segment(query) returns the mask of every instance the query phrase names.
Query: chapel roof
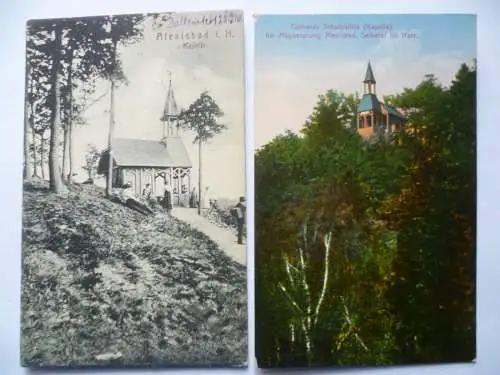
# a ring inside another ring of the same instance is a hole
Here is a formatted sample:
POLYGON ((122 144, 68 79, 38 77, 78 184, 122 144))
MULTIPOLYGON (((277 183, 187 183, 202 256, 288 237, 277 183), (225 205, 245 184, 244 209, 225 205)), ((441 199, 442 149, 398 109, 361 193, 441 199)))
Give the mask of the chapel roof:
POLYGON ((375 94, 364 94, 358 106, 358 112, 373 111, 380 111, 380 103, 377 98, 375 94))
POLYGON ((390 115, 403 119, 405 119, 405 116, 395 107, 386 103, 380 103, 387 111, 390 115))
POLYGON ((180 137, 168 137, 161 141, 136 139, 118 138, 114 139, 112 143, 112 148, 114 161, 117 166, 126 167, 154 167, 158 168, 173 167, 184 167, 186 168, 193 167, 186 149, 180 137))

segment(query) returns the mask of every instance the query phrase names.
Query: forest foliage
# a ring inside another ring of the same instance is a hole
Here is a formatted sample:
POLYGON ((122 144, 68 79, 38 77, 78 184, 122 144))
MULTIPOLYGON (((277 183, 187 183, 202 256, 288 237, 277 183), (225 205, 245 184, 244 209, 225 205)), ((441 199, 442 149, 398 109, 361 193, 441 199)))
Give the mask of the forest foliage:
MULTIPOLYGON (((96 84, 101 80, 109 81, 115 86, 128 82, 123 70, 118 47, 139 41, 142 37, 142 23, 146 16, 138 13, 129 15, 39 20, 29 21, 27 25, 26 52, 26 85, 24 178, 39 177, 50 180, 51 190, 57 193, 65 190, 63 182, 71 182, 74 167, 72 146, 74 141, 73 132, 75 126, 85 125, 85 111, 95 102, 90 100, 94 96, 96 84), (50 176, 45 176, 47 168, 50 176)), ((102 100, 102 96, 95 100, 102 100)))
POLYGON ((255 156, 256 354, 260 367, 346 365, 372 365, 472 361, 475 357, 476 183, 476 67, 463 64, 449 87, 442 86, 433 75, 427 75, 418 86, 386 99, 389 103, 409 111, 407 130, 400 130, 388 140, 368 143, 355 132, 357 98, 333 91, 322 95, 300 134, 288 132, 277 137, 257 151, 255 156))

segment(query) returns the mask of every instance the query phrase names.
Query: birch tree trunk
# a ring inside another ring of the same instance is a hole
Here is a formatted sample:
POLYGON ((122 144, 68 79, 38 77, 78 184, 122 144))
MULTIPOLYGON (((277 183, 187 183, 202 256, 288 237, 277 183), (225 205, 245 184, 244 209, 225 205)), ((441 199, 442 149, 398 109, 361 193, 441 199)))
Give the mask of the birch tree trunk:
POLYGON ((60 27, 56 27, 55 32, 55 38, 53 52, 53 57, 51 73, 51 96, 53 101, 52 112, 50 127, 50 138, 49 161, 49 178, 51 191, 57 194, 65 191, 65 187, 62 180, 59 162, 59 129, 61 125, 60 122, 60 99, 59 74, 62 43, 62 31, 60 27))
MULTIPOLYGON (((308 267, 305 250, 298 246, 297 251, 295 264, 291 263, 286 255, 283 255, 285 269, 288 279, 288 289, 283 283, 279 283, 280 288, 291 305, 297 314, 300 321, 300 326, 302 331, 308 367, 312 365, 314 361, 315 342, 313 334, 318 325, 320 312, 326 296, 329 278, 330 251, 332 235, 330 231, 324 236, 323 243, 325 251, 324 260, 324 268, 322 276, 322 284, 320 294, 316 302, 312 299, 310 281, 308 278, 308 267), (296 291, 301 290, 298 295, 291 294, 289 291, 296 291), (292 274, 291 269, 297 270, 292 274)), ((307 224, 303 225, 303 243, 307 249, 307 224)), ((292 338, 295 334, 292 324, 292 338)))

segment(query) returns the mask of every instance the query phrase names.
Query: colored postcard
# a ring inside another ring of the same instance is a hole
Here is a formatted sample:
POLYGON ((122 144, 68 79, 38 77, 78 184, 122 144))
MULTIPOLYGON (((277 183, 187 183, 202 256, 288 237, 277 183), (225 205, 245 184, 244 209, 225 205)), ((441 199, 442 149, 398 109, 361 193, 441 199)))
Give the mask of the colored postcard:
POLYGON ((245 162, 244 43, 243 13, 239 11, 211 11, 190 13, 137 14, 28 21, 27 38, 22 259, 21 363, 26 367, 153 366, 247 366, 247 323, 245 162))
POLYGON ((463 14, 380 15, 260 15, 256 20, 255 147, 256 355, 259 367, 295 367, 396 365, 474 361, 476 354, 476 16, 463 14))

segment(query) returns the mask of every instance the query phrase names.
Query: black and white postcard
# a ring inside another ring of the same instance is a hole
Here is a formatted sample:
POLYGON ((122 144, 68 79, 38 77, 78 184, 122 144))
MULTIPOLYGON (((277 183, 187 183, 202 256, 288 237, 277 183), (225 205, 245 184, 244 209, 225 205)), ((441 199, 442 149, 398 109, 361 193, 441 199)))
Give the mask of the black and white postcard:
POLYGON ((247 318, 244 105, 244 32, 242 11, 212 11, 191 13, 137 14, 29 21, 27 25, 22 270, 21 363, 27 367, 149 366, 247 366, 247 318))

